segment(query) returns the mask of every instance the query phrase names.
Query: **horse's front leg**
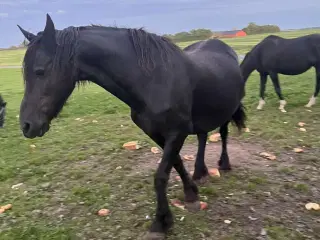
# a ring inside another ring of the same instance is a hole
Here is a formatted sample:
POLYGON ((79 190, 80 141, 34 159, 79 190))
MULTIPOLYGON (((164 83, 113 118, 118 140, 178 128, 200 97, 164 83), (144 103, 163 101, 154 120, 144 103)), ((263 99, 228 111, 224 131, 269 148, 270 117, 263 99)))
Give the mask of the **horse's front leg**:
POLYGON ((260 73, 260 96, 259 105, 257 107, 258 110, 261 110, 265 104, 265 100, 264 99, 266 86, 267 78, 267 74, 263 73, 260 73))
POLYGON ((282 112, 286 112, 285 108, 284 108, 287 103, 284 99, 282 94, 280 85, 278 75, 277 73, 270 73, 270 76, 272 80, 276 94, 277 94, 280 100, 280 103, 279 108, 281 111, 282 112))
POLYGON ((316 80, 315 91, 313 95, 311 97, 307 105, 305 106, 309 108, 313 106, 314 104, 315 106, 317 96, 318 96, 320 88, 320 67, 316 67, 316 80))
POLYGON ((164 143, 163 156, 156 173, 154 181, 157 202, 156 215, 149 232, 144 239, 164 239, 167 232, 173 224, 173 217, 169 207, 169 204, 166 193, 166 190, 171 170, 175 162, 179 162, 177 157, 180 151, 187 136, 183 134, 177 133, 171 133, 164 139, 164 143))

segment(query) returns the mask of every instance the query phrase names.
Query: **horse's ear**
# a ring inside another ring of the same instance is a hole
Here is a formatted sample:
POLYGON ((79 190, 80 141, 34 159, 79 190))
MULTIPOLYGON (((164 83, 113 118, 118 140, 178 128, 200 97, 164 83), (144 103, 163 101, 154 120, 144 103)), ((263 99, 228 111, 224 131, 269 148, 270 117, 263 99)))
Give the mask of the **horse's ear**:
POLYGON ((49 14, 47 14, 46 25, 42 35, 41 42, 45 48, 46 49, 51 53, 55 53, 56 47, 57 45, 56 40, 56 36, 55 27, 53 22, 49 14))
POLYGON ((20 30, 25 37, 29 42, 33 40, 36 36, 33 34, 25 30, 21 27, 18 25, 17 25, 20 30))

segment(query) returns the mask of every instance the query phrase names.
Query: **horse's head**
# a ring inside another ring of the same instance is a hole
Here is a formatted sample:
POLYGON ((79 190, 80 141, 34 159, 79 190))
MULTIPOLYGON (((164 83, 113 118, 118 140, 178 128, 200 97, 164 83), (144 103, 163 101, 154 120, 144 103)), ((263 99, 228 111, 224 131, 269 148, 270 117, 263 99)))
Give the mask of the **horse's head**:
POLYGON ((62 109, 65 102, 72 92, 76 84, 74 72, 73 53, 70 49, 74 49, 73 45, 73 41, 64 42, 69 35, 60 37, 61 31, 56 31, 52 20, 47 13, 47 19, 44 31, 40 32, 36 35, 30 33, 18 26, 22 33, 30 41, 24 59, 23 66, 25 86, 24 96, 20 108, 20 123, 24 136, 28 138, 42 137, 49 129, 50 123, 59 113, 62 109))
POLYGON ((1 96, 0 94, 0 128, 3 128, 5 120, 6 106, 7 103, 5 102, 1 96))

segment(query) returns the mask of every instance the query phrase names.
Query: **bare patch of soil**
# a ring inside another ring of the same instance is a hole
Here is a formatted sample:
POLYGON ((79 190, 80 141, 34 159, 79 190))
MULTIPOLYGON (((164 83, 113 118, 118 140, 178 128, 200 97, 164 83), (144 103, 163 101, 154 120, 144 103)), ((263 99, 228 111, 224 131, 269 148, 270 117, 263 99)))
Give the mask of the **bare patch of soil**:
MULTIPOLYGON (((263 147, 257 144, 246 143, 242 143, 231 138, 230 139, 227 146, 230 162, 233 168, 245 167, 249 167, 253 170, 256 169, 263 170, 263 169, 267 170, 269 166, 272 162, 261 157, 259 154, 264 151, 263 147)), ((137 165, 133 167, 133 171, 137 173, 151 170, 157 168, 158 164, 157 162, 162 158, 162 154, 154 154, 149 151, 145 151, 141 154, 142 150, 137 157, 137 165)), ((213 167, 217 167, 217 163, 220 157, 221 151, 221 141, 216 143, 211 143, 207 144, 206 148, 205 157, 205 162, 209 168, 213 167)), ((196 156, 198 148, 198 146, 194 144, 185 144, 182 149, 180 153, 181 156, 188 155, 192 155, 196 156)), ((190 171, 194 170, 194 165, 195 161, 183 161, 186 167, 190 171)), ((176 174, 175 170, 173 169, 174 174, 176 174)))

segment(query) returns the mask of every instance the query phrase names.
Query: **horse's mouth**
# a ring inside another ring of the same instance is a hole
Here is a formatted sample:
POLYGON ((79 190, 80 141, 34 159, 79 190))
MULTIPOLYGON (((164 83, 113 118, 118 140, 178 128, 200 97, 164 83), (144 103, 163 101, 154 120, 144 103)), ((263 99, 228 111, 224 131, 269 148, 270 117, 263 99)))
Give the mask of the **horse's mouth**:
POLYGON ((31 129, 31 130, 26 132, 24 131, 23 130, 23 135, 27 138, 32 139, 38 137, 42 137, 48 132, 50 128, 50 124, 48 123, 43 124, 39 129, 31 129))
POLYGON ((50 128, 50 124, 48 123, 44 124, 43 125, 40 129, 38 134, 37 137, 43 137, 44 136, 46 132, 48 132, 50 128))

